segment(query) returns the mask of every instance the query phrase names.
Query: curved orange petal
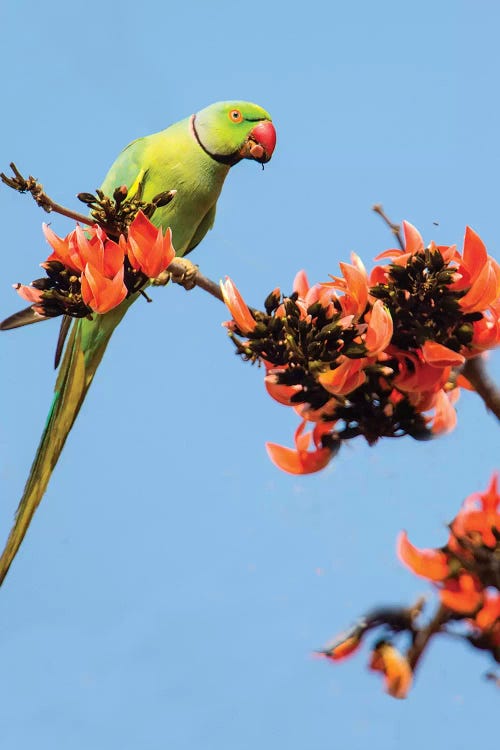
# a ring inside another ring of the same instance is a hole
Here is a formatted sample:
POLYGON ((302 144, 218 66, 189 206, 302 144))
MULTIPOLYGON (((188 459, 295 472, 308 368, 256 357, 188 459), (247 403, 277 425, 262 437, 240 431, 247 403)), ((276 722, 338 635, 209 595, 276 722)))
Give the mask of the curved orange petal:
POLYGON ((455 428, 457 421, 457 415, 449 396, 442 388, 436 395, 434 403, 434 416, 430 418, 431 426, 431 432, 436 435, 446 433, 451 431, 455 428))
POLYGON ((459 300, 459 304, 462 310, 469 312, 480 311, 497 301, 498 295, 498 281, 495 269, 491 262, 487 262, 484 266, 466 294, 459 300))
POLYGON ((300 391, 302 387, 299 385, 284 385, 276 382, 276 375, 272 374, 268 374, 264 379, 266 390, 271 397, 279 403, 288 406, 293 406, 292 398, 296 393, 300 391))
POLYGON ((399 535, 397 541, 397 554, 400 560, 416 574, 429 580, 434 581, 442 581, 446 579, 450 573, 447 555, 439 550, 429 549, 419 549, 412 545, 409 540, 406 532, 402 531, 399 535))
POLYGON ((465 357, 445 346, 434 341, 429 340, 424 343, 421 348, 423 358, 426 363, 436 367, 457 366, 462 365, 465 361, 465 357))
POLYGON ((386 642, 381 642, 372 653, 369 666, 373 671, 378 671, 383 673, 385 677, 385 689, 391 696, 400 699, 406 698, 408 693, 411 688, 413 679, 413 674, 407 659, 391 644, 386 642))
POLYGON ((421 235, 414 225, 409 222, 404 220, 402 223, 403 232, 404 236, 405 252, 413 255, 413 254, 424 251, 424 242, 421 235))
POLYGON ((365 382, 366 378, 366 374, 362 368, 365 362, 365 358, 355 359, 344 358, 342 362, 334 369, 320 374, 317 379, 320 384, 329 392, 335 395, 345 395, 353 391, 365 382))
POLYGON ((390 344, 393 333, 393 323, 391 315, 388 309, 379 298, 373 305, 365 337, 365 345, 370 355, 373 356, 381 352, 390 344))
POLYGON ((333 661, 340 661, 345 659, 359 649, 361 642, 360 636, 353 635, 336 638, 332 643, 327 645, 325 649, 319 653, 323 656, 333 661))
POLYGON ((22 298, 27 301, 31 303, 38 303, 42 301, 43 297, 43 292, 34 288, 34 287, 17 283, 12 286, 22 298))
POLYGON ((484 593, 480 583, 471 575, 467 573, 463 573, 457 579, 449 579, 443 589, 440 590, 440 595, 441 603, 449 609, 464 614, 474 614, 483 603, 484 593))
POLYGON ((257 324, 244 300, 236 286, 230 278, 227 276, 225 282, 220 281, 220 286, 224 301, 232 315, 235 322, 244 335, 253 331, 257 324))
POLYGON ((81 292, 83 301, 93 310, 99 314, 103 314, 118 306, 125 298, 127 294, 127 290, 123 281, 124 275, 123 265, 113 279, 108 279, 101 274, 95 267, 87 263, 81 277, 81 292))
POLYGON ((467 226, 465 232, 462 255, 463 257, 463 263, 468 272, 470 279, 472 284, 482 271, 488 260, 488 256, 486 246, 478 234, 469 226, 467 226))
POLYGON ((500 622, 500 594, 497 590, 495 593, 487 593, 485 596, 485 602, 483 606, 475 616, 474 621, 477 626, 483 630, 489 630, 498 623, 500 622))
POLYGON ((310 287, 306 273, 304 270, 300 270, 296 275, 293 282, 293 291, 298 293, 300 299, 304 299, 305 298, 310 287))

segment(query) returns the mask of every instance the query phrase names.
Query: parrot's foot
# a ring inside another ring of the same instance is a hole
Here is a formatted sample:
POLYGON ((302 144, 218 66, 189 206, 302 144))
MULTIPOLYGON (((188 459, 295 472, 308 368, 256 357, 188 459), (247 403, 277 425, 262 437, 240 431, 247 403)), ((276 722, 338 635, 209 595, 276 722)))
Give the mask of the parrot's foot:
POLYGON ((165 271, 161 272, 156 278, 151 279, 151 284, 154 286, 166 286, 170 282, 171 278, 171 274, 165 270, 165 271))
POLYGON ((173 282, 182 285, 187 290, 193 289, 196 285, 196 278, 198 270, 198 266, 194 264, 189 260, 184 258, 175 258, 175 259, 170 266, 168 272, 172 281, 173 282))

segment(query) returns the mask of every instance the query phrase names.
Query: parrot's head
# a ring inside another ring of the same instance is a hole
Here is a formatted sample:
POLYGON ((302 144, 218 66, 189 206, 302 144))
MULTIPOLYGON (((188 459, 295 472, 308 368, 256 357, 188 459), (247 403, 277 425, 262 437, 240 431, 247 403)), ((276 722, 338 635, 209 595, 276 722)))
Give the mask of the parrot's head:
POLYGON ((216 161, 231 166, 244 158, 251 159, 263 164, 270 160, 276 144, 276 132, 270 116, 267 112, 256 104, 240 101, 230 101, 212 104, 191 117, 191 126, 194 136, 203 150, 216 161))

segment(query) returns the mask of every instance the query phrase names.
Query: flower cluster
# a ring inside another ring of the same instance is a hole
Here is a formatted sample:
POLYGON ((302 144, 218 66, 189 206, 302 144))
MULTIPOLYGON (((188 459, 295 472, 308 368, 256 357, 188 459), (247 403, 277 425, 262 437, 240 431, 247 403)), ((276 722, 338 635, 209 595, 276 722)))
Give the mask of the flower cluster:
POLYGON ((154 226, 142 211, 138 212, 128 228, 127 235, 121 234, 118 242, 113 241, 98 224, 82 229, 79 225, 64 238, 59 237, 46 224, 42 227, 52 252, 42 266, 48 276, 35 280, 29 286, 16 283, 15 287, 21 297, 30 302, 34 312, 43 317, 52 317, 64 314, 73 317, 85 317, 95 313, 104 314, 120 304, 125 298, 141 290, 148 283, 150 278, 157 276, 169 266, 175 256, 170 229, 163 235, 162 230, 154 226))
POLYGON ((404 532, 399 537, 397 547, 399 557, 414 573, 431 581, 439 592, 440 605, 431 621, 419 626, 423 605, 422 598, 412 608, 381 607, 368 613, 346 632, 337 637, 318 654, 334 662, 343 660, 359 649, 366 634, 374 629, 381 631, 379 639, 372 648, 369 664, 370 668, 384 673, 386 692, 397 698, 405 698, 412 684, 413 671, 430 639, 437 633, 450 634, 463 639, 476 648, 487 652, 500 664, 500 495, 498 489, 498 476, 494 475, 486 492, 470 495, 449 527, 450 531, 447 543, 439 549, 420 550, 413 546, 404 532), (395 642, 401 636, 411 641, 405 652, 396 647, 395 642))
POLYGON ((405 250, 391 249, 381 254, 377 260, 390 259, 388 265, 377 265, 368 275, 360 259, 353 253, 350 263, 339 263, 342 275, 327 282, 310 286, 304 271, 297 274, 290 297, 284 297, 277 288, 265 300, 265 312, 250 310, 229 278, 221 286, 224 299, 234 319, 226 324, 239 354, 245 359, 262 363, 266 370, 265 382, 268 393, 282 404, 293 407, 302 420, 296 432, 294 449, 268 443, 269 456, 281 469, 294 474, 314 473, 326 466, 344 440, 363 435, 370 445, 380 438, 408 435, 421 440, 453 429, 457 420, 454 406, 461 386, 472 387, 462 376, 456 377, 456 367, 500 342, 500 265, 489 256, 479 236, 467 227, 462 253, 454 246, 438 246, 432 242, 426 248, 420 233, 410 224, 404 221, 405 250), (313 428, 306 432, 308 422, 313 428))
POLYGON ((498 491, 498 477, 494 475, 485 493, 475 493, 467 498, 458 514, 449 526, 450 533, 446 544, 438 549, 419 550, 410 543, 406 533, 402 532, 398 540, 398 554, 401 560, 415 573, 433 582, 437 588, 442 606, 453 613, 454 619, 465 619, 468 629, 467 638, 473 645, 490 651, 496 660, 500 663, 500 495, 498 491))

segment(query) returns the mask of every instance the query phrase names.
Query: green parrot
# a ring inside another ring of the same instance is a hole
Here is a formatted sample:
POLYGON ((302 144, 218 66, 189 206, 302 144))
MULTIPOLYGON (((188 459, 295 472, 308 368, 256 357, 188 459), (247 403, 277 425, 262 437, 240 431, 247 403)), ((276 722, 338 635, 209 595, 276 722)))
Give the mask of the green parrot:
MULTIPOLYGON (((176 190, 175 199, 157 210, 150 221, 158 227, 171 229, 176 256, 184 256, 197 246, 214 223, 217 201, 230 168, 245 157, 263 164, 271 158, 276 143, 276 133, 269 114, 256 104, 241 101, 217 102, 158 133, 135 140, 122 151, 108 172, 101 187, 104 194, 111 195, 118 186, 127 185, 129 195, 133 195, 140 183, 143 190, 142 199, 146 201, 167 190, 176 190)), ((102 315, 93 314, 92 319, 80 318, 72 324, 56 382, 54 396, 43 434, 16 514, 15 521, 0 559, 0 586, 22 542, 35 511, 43 496, 55 466, 113 332, 139 294, 133 294, 117 307, 102 315)), ((41 320, 29 308, 10 317, 0 325, 4 330, 41 320)))

